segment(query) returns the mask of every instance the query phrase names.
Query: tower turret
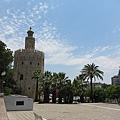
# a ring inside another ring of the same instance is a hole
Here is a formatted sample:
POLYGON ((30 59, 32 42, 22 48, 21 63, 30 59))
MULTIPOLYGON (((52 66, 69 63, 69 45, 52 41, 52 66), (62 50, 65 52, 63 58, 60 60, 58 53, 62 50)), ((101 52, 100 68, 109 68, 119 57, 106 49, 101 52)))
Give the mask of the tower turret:
POLYGON ((25 38, 25 49, 28 49, 31 50, 29 49, 34 50, 35 48, 35 38, 33 36, 34 32, 33 32, 31 27, 30 26, 30 30, 27 31, 28 35, 29 36, 25 38))

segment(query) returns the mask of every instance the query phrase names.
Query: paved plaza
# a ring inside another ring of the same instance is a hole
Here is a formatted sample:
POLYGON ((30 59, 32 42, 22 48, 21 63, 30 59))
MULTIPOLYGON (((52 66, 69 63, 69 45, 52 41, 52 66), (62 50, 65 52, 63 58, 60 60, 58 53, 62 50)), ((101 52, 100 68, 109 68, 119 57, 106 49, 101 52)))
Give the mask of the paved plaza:
POLYGON ((0 120, 8 120, 8 119, 5 106, 4 101, 4 99, 0 97, 0 120))
POLYGON ((9 120, 35 120, 33 112, 35 112, 42 116, 42 117, 47 119, 48 120, 120 120, 120 106, 116 104, 97 103, 89 103, 71 104, 40 104, 34 103, 34 110, 32 111, 8 111, 7 113, 9 120))

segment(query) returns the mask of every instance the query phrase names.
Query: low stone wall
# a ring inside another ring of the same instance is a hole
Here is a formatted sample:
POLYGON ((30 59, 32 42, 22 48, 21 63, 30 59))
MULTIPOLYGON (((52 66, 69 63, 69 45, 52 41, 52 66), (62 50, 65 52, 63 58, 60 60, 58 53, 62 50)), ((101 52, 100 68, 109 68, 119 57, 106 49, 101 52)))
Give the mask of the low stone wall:
POLYGON ((4 97, 4 93, 0 93, 0 98, 3 98, 4 97))
POLYGON ((33 99, 26 97, 28 96, 16 95, 12 95, 8 96, 4 96, 4 99, 7 112, 8 111, 13 111, 11 110, 15 111, 13 110, 17 111, 18 109, 18 111, 23 110, 33 110, 33 99))

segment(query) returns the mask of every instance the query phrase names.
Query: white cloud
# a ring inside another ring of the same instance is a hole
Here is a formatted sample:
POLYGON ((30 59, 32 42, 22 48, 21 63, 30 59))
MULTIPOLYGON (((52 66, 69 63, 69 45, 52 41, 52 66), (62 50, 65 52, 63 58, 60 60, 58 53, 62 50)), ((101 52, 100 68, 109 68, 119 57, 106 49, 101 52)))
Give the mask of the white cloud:
POLYGON ((112 32, 115 36, 119 36, 120 34, 120 25, 119 25, 117 26, 116 26, 112 32))
POLYGON ((9 3, 11 0, 2 0, 9 3))
POLYGON ((14 34, 14 32, 15 32, 13 27, 9 25, 7 25, 5 26, 6 30, 4 30, 4 34, 14 34))
POLYGON ((102 52, 108 49, 110 49, 110 47, 108 46, 106 46, 101 49, 102 52))

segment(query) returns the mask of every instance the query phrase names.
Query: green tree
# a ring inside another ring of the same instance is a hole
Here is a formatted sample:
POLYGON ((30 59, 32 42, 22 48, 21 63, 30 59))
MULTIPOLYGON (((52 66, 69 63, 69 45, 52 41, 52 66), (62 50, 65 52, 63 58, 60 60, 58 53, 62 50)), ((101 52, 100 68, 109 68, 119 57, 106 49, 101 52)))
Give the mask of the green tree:
POLYGON ((106 92, 104 88, 96 88, 94 91, 94 98, 95 102, 105 102, 106 94, 106 92))
POLYGON ((57 97, 59 97, 59 103, 63 102, 61 100, 63 97, 64 99, 66 102, 66 103, 70 103, 72 100, 73 99, 72 88, 71 80, 66 79, 69 78, 65 76, 65 73, 57 73, 53 72, 51 80, 50 90, 52 94, 52 102, 55 103, 56 103, 56 93, 57 95, 56 90, 60 91, 59 92, 57 97))
POLYGON ((83 91, 82 86, 82 82, 78 76, 73 80, 72 86, 73 84, 73 95, 76 96, 81 96, 83 91))
POLYGON ((52 81, 50 82, 52 82, 51 86, 52 98, 52 102, 55 103, 56 103, 56 91, 57 87, 58 75, 57 73, 53 72, 52 77, 52 81))
POLYGON ((6 44, 1 41, 0 42, 0 73, 4 72, 2 71, 7 71, 10 67, 11 69, 11 65, 13 61, 13 58, 12 54, 13 52, 11 50, 7 48, 6 44))
POLYGON ((84 92, 85 100, 85 102, 90 102, 90 98, 91 92, 90 88, 86 88, 84 92))
POLYGON ((59 72, 58 75, 57 87, 58 89, 58 98, 59 98, 58 102, 61 103, 62 103, 63 89, 64 84, 65 86, 65 81, 68 80, 68 77, 66 77, 66 74, 62 72, 59 72))
POLYGON ((110 86, 106 88, 107 96, 107 98, 111 100, 115 98, 115 94, 114 96, 115 92, 115 86, 111 85, 110 86))
POLYGON ((120 85, 118 85, 117 87, 116 85, 115 92, 115 99, 116 97, 118 104, 120 101, 120 85))
POLYGON ((120 98, 120 85, 117 86, 111 85, 110 86, 106 88, 107 96, 108 99, 112 100, 116 99, 118 102, 120 98))
MULTIPOLYGON (((8 49, 6 44, 4 42, 0 41, 0 88, 3 88, 2 87, 3 85, 3 81, 5 81, 5 87, 7 88, 8 87, 7 84, 8 86, 7 80, 10 79, 11 76, 9 76, 9 72, 12 68, 13 57, 12 54, 13 52, 9 49, 8 49), (1 76, 1 74, 4 70, 6 73, 6 75, 5 76, 1 76)), ((2 89, 1 89, 0 89, 1 91, 2 93, 2 89)), ((11 82, 10 80, 9 82, 11 82)), ((10 91, 12 91, 11 89, 10 91)), ((13 81, 13 78, 12 79, 13 81)))
POLYGON ((91 64, 84 65, 84 66, 81 72, 83 74, 84 78, 88 80, 89 79, 90 79, 91 93, 91 99, 93 103, 93 91, 92 86, 93 78, 96 79, 96 78, 99 79, 103 80, 103 71, 99 70, 98 67, 100 66, 97 66, 93 63, 91 64))
POLYGON ((91 92, 90 88, 86 88, 88 89, 85 89, 84 95, 86 96, 84 97, 90 97, 91 92))
POLYGON ((13 72, 14 74, 14 69, 9 68, 6 73, 7 73, 4 77, 4 82, 3 87, 4 85, 4 91, 5 95, 14 94, 20 94, 20 90, 18 86, 17 85, 16 81, 13 79, 13 74, 14 76, 13 72))
POLYGON ((44 82, 43 80, 44 83, 44 87, 43 85, 44 91, 44 101, 45 103, 49 103, 49 97, 51 84, 52 82, 51 83, 52 77, 52 73, 49 71, 45 71, 44 76, 44 80, 43 78, 44 82))
POLYGON ((71 80, 67 79, 69 80, 65 80, 65 83, 62 89, 63 96, 64 98, 64 102, 67 103, 72 103, 73 101, 73 91, 72 87, 71 80))
POLYGON ((43 72, 42 74, 41 70, 36 70, 33 72, 32 79, 35 79, 36 81, 36 88, 35 101, 38 101, 38 94, 40 99, 40 96, 43 90, 43 72))

